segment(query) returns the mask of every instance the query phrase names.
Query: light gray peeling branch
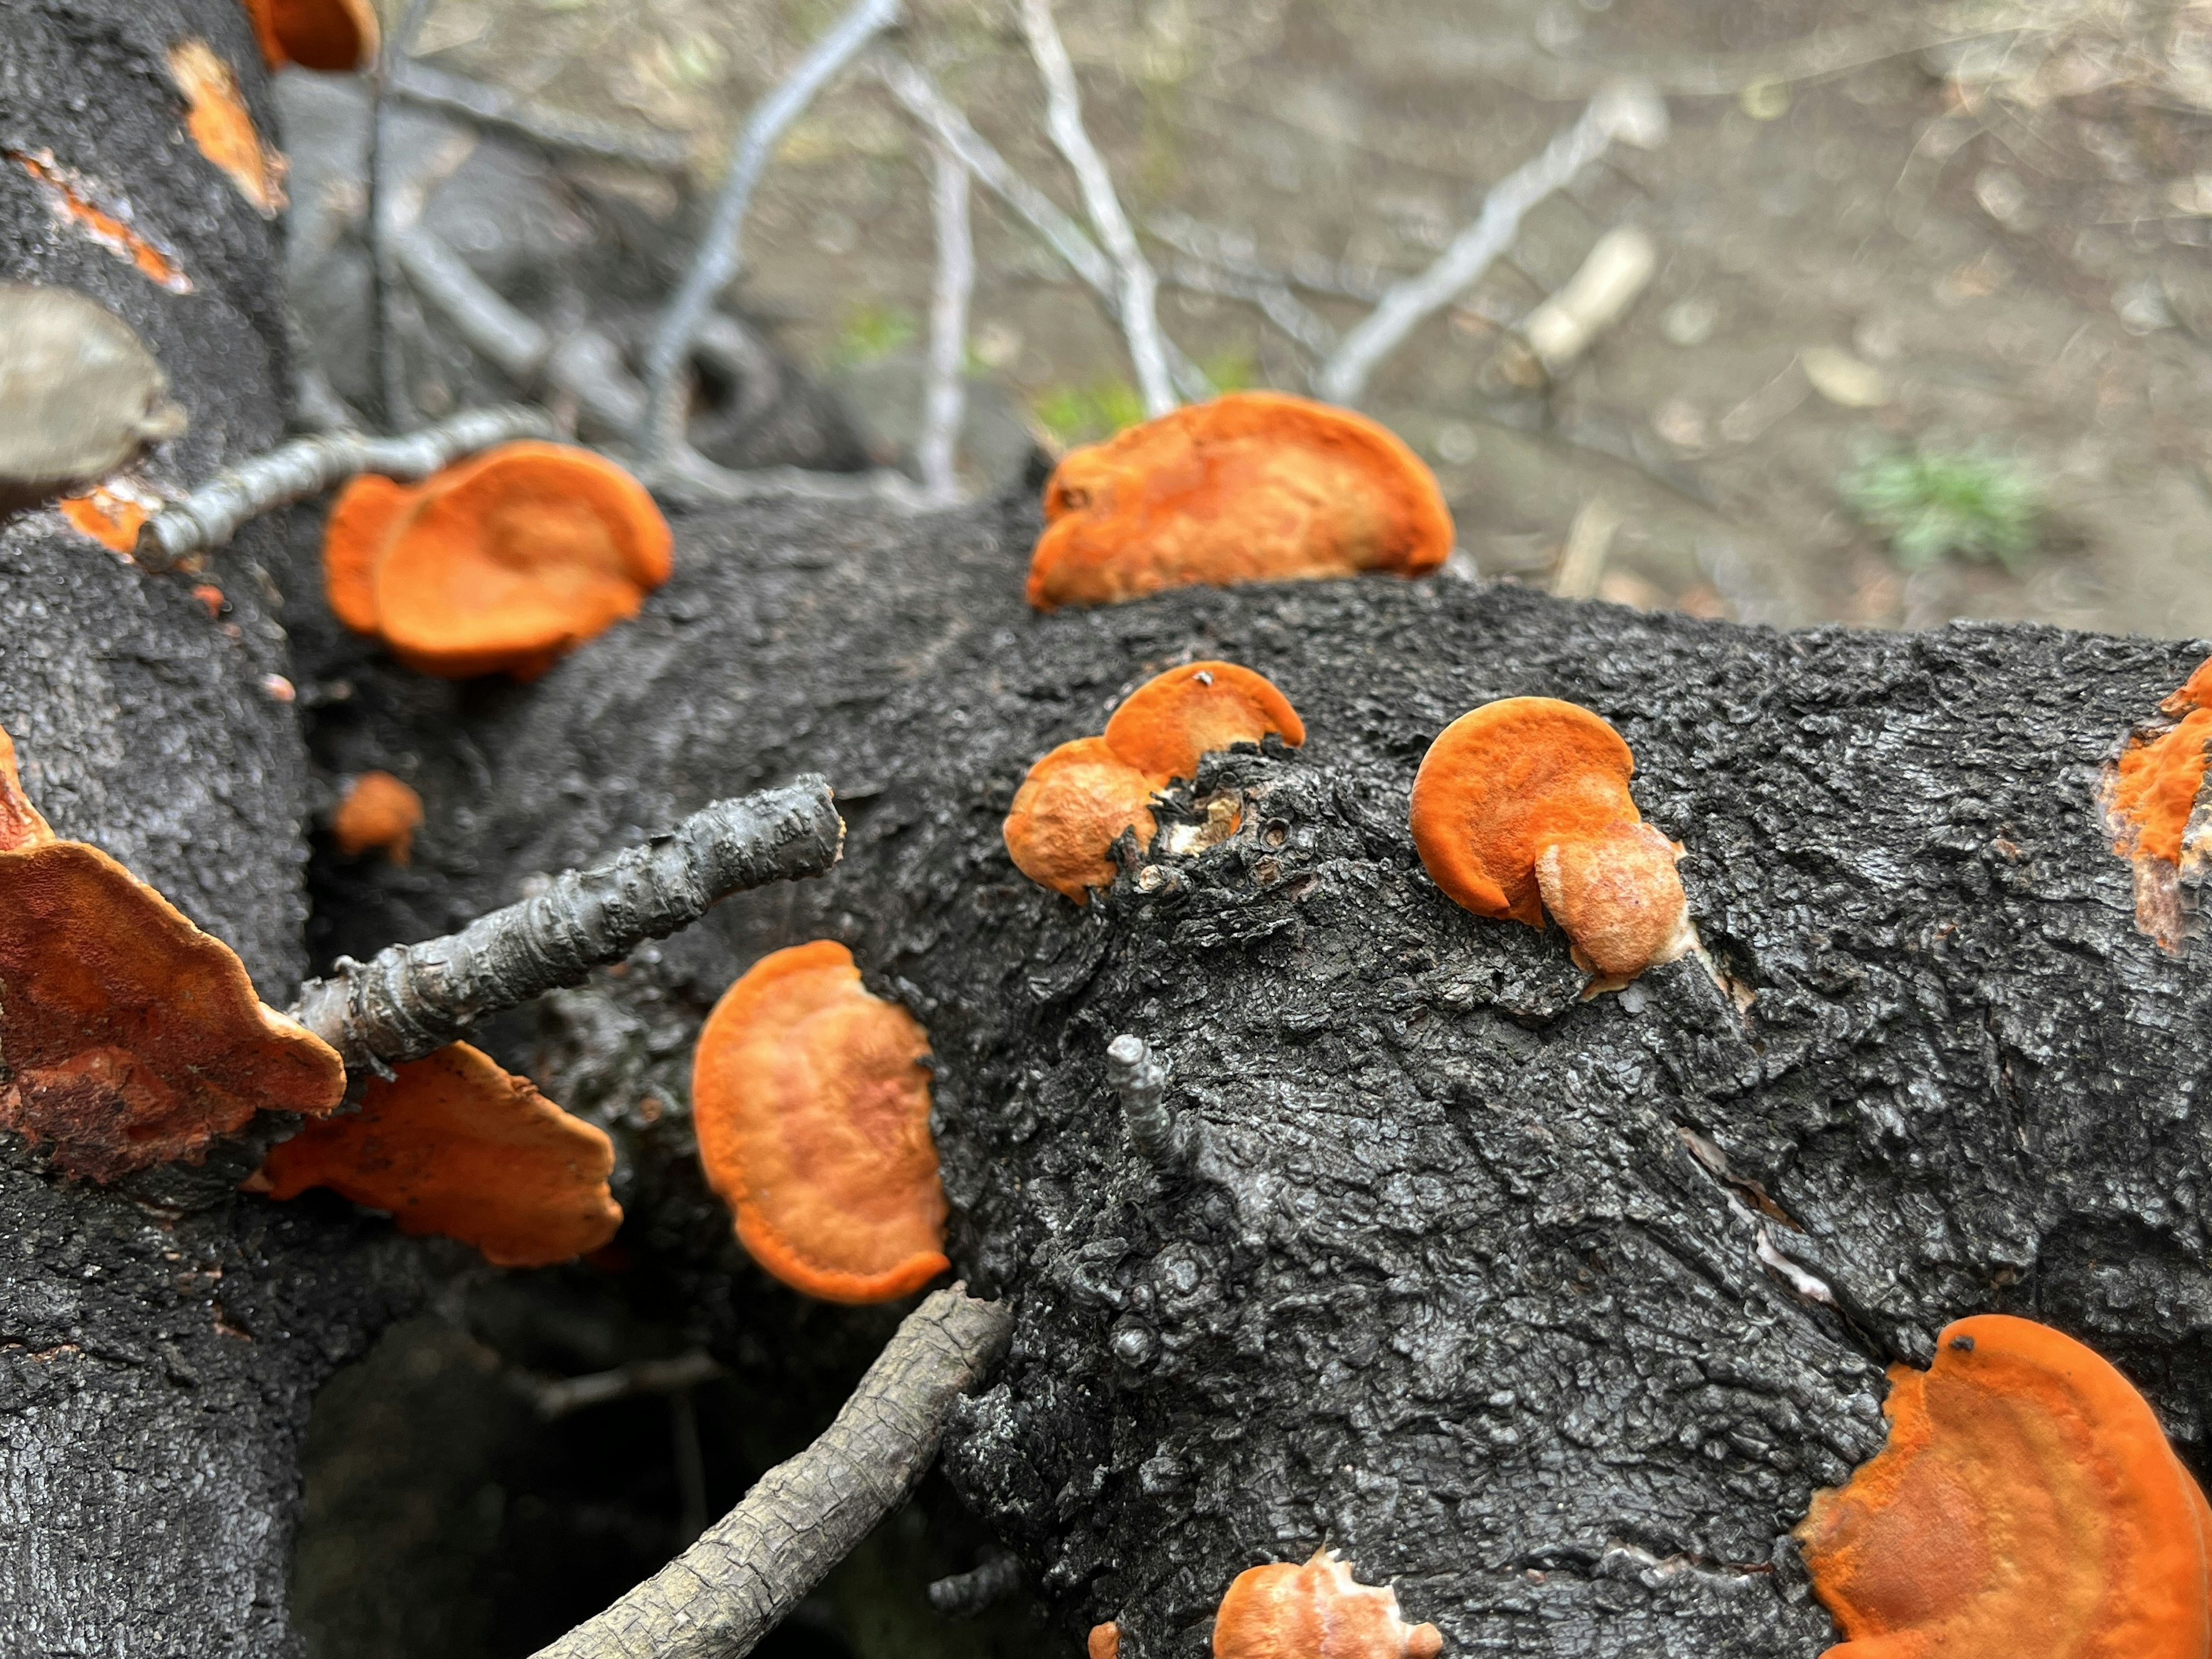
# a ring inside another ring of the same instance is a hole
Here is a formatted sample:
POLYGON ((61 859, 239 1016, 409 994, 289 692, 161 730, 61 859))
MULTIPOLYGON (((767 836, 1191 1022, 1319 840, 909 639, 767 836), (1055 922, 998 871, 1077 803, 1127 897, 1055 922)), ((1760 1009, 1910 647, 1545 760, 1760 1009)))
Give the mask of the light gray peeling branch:
POLYGON ((349 1073, 377 1070, 422 1057, 461 1036, 479 1019, 555 988, 579 984, 595 966, 623 959, 637 945, 685 927, 731 892, 825 872, 841 855, 843 829, 825 779, 810 775, 784 787, 712 804, 666 833, 591 869, 562 873, 541 894, 479 918, 457 934, 382 951, 367 963, 341 957, 332 975, 304 986, 292 1014, 337 1050, 349 1073))
POLYGON ((753 1647, 913 1489, 933 1460, 953 1404, 994 1368, 1010 1340, 1012 1317, 1004 1304, 970 1298, 958 1285, 931 1295, 905 1321, 830 1425, 809 1448, 765 1474, 743 1500, 680 1557, 597 1616, 539 1651, 533 1659, 738 1659, 753 1647))

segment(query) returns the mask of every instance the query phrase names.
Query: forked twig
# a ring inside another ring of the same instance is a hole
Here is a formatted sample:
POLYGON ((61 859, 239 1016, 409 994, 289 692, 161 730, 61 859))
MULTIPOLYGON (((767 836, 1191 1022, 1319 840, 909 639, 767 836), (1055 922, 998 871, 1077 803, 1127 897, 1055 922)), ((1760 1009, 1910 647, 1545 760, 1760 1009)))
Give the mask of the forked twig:
POLYGON ((389 94, 422 106, 460 114, 479 125, 508 131, 545 147, 662 171, 679 170, 685 163, 689 146, 681 137, 612 124, 532 105, 508 90, 410 59, 402 59, 394 65, 386 83, 389 94))
POLYGON ((556 429, 544 410, 520 404, 463 411, 432 426, 398 437, 373 436, 352 431, 335 431, 294 441, 225 470, 182 500, 170 503, 149 518, 140 532, 136 555, 152 569, 173 568, 190 556, 225 545, 241 526, 266 511, 319 492, 356 474, 373 471, 404 481, 416 480, 479 450, 520 438, 553 438, 556 429))
MULTIPOLYGON (((1115 265, 1083 229, 1048 196, 1018 173, 946 98, 928 76, 905 59, 888 52, 878 55, 873 67, 881 82, 908 114, 963 161, 973 176, 1030 226, 1098 298, 1118 325, 1122 313, 1115 265)), ((1215 395, 1212 383, 1170 340, 1161 340, 1176 387, 1188 401, 1202 401, 1215 395)))
POLYGON ((740 1503, 679 1557, 602 1613, 539 1651, 533 1659, 741 1659, 912 1490, 933 1460, 954 1402, 994 1369, 1009 1342, 1013 1319, 1005 1304, 971 1298, 957 1285, 929 1296, 902 1323, 831 1425, 808 1449, 766 1474, 740 1503))
POLYGON ((552 989, 580 983, 593 967, 624 958, 637 945, 686 927, 732 892, 827 872, 841 854, 843 829, 825 780, 811 775, 785 787, 715 803, 685 819, 672 830, 597 866, 563 873, 540 895, 482 916, 457 934, 385 950, 366 963, 341 957, 331 975, 305 984, 292 1014, 337 1051, 349 1073, 376 1071, 423 1056, 459 1037, 477 1020, 552 989))
POLYGON ((965 405, 965 368, 969 308, 975 282, 975 266, 970 222, 969 173, 958 158, 941 144, 932 144, 932 196, 937 257, 932 300, 928 368, 923 421, 916 453, 924 490, 933 501, 950 504, 960 499, 956 457, 965 405))
POLYGON ((733 151, 729 170, 694 261, 661 318, 647 360, 647 404, 635 434, 636 448, 650 461, 681 438, 684 372, 701 323, 714 299, 737 272, 742 258, 742 230, 753 193, 776 142, 825 86, 875 35, 899 17, 902 0, 860 0, 814 46, 788 77, 752 112, 733 151))
POLYGON ((1394 284, 1376 309, 1350 331, 1314 376, 1315 391, 1332 402, 1351 405, 1363 396, 1376 369, 1424 320, 1468 289, 1513 242, 1527 212, 1570 181, 1617 140, 1649 149, 1664 141, 1668 125, 1664 104, 1650 88, 1632 83, 1611 87, 1594 97, 1578 119, 1554 138, 1544 151, 1498 182, 1488 193, 1480 214, 1424 272, 1394 284))
POLYGON ((1170 379, 1157 313, 1157 279, 1118 201, 1109 170, 1083 125, 1079 93, 1070 59, 1053 19, 1051 0, 1021 0, 1023 27, 1047 91, 1048 131, 1077 179, 1091 225, 1117 269, 1121 319, 1147 416, 1158 417, 1178 406, 1170 379))

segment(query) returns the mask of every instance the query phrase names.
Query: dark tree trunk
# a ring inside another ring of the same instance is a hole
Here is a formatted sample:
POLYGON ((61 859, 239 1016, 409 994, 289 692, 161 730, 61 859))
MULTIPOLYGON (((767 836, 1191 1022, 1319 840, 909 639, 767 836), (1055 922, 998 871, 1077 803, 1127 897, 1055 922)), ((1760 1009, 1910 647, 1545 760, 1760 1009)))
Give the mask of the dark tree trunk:
MULTIPOLYGON (((1014 1356, 957 1426, 951 1474, 1030 1563, 1070 1628, 1118 1618, 1133 1659, 1202 1653, 1210 1611, 1237 1571, 1332 1543, 1465 1653, 1810 1659, 1832 1636, 1784 1540, 1808 1499, 1881 1443, 1881 1370, 1963 1312, 2027 1310, 2081 1334, 2130 1370, 2197 1460, 2212 1389, 2203 1118, 2212 1000, 2203 941, 2170 958, 2135 931, 2128 874, 2098 822, 2096 769, 2207 648, 2019 629, 1782 635, 1437 580, 1184 592, 1110 611, 1037 617, 1019 599, 1035 511, 1024 501, 920 519, 773 505, 681 520, 678 575, 641 617, 530 685, 444 685, 399 672, 321 614, 308 517, 255 528, 215 562, 235 636, 188 595, 32 514, 0 538, 0 713, 58 830, 105 844, 238 948, 275 1000, 296 975, 309 775, 388 768, 422 789, 431 813, 411 868, 317 862, 317 956, 432 934, 708 801, 817 769, 837 784, 851 836, 832 878, 750 896, 542 1010, 551 1091, 616 1130, 639 1260, 744 1332, 753 1288, 688 1155, 688 1048, 705 1007, 763 949, 829 935, 929 1026, 957 1269, 1017 1308, 1014 1356), (1586 1003, 1560 936, 1476 919, 1441 899, 1411 851, 1406 796, 1428 739, 1465 708, 1515 692, 1568 696, 1613 719, 1635 748, 1645 814, 1683 842, 1692 912, 1727 984, 1686 961, 1586 1003), (1024 769, 1053 744, 1095 731, 1130 684, 1192 655, 1230 657, 1274 678, 1306 718, 1306 747, 1209 759, 1194 793, 1243 795, 1240 832, 1196 856, 1152 858, 1083 910, 1020 878, 998 827, 1024 769), (1102 1054, 1125 1030, 1164 1053, 1193 1159, 1161 1170, 1128 1146, 1102 1054), (264 592, 264 562, 288 597, 290 667, 264 592), (269 672, 300 681, 300 705, 264 695, 269 672)), ((0 1169, 0 1631, 27 1652, 263 1655, 287 1649, 282 1595, 301 1419, 313 1388, 398 1304, 427 1256, 325 1205, 221 1197, 228 1166, 136 1194, 58 1184, 15 1147, 0 1169)), ((198 291, 173 296, 54 226, 20 167, 0 167, 5 276, 76 286, 115 307, 161 356, 196 424, 165 465, 189 481, 275 435, 280 361, 270 229, 180 137, 162 58, 181 34, 210 38, 261 100, 250 40, 233 0, 0 4, 0 137, 114 184, 178 247, 198 291)))

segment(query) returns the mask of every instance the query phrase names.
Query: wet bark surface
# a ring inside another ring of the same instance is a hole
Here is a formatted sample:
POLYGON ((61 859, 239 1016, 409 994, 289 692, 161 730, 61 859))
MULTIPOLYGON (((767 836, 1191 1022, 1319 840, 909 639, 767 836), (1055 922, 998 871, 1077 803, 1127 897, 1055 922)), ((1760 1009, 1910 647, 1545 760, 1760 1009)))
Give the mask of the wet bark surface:
MULTIPOLYGON (((1468 1652, 1811 1656, 1833 1638, 1784 1538, 1809 1496, 1879 1448, 1884 1364, 1926 1359, 1942 1323, 1973 1310, 2019 1310, 2081 1334, 2136 1377, 2193 1459, 2206 1410, 2201 1085, 2212 1019, 2201 939, 2177 960, 2136 933, 2127 865, 2110 853, 2095 799, 2099 768, 2205 647, 1980 626, 1921 635, 1769 633, 1437 580, 1184 592, 1104 611, 1036 617, 1018 599, 1034 513, 1019 502, 908 524, 793 506, 679 523, 679 573, 639 620, 528 688, 447 691, 433 721, 394 718, 366 662, 317 741, 342 768, 415 762, 438 830, 410 872, 356 868, 336 914, 365 937, 433 929, 711 798, 819 766, 836 781, 851 828, 844 864, 830 878, 748 897, 547 1010, 554 1090, 679 1167, 689 1042, 711 1000, 764 949, 833 936, 929 1027, 957 1270, 1018 1302, 1014 1358, 956 1431, 949 1471, 1033 1564, 1072 1628, 1116 1617, 1134 1654, 1199 1654, 1218 1595, 1242 1567, 1332 1544, 1468 1652), (1588 1002, 1560 935, 1475 918, 1443 901, 1418 865, 1405 824, 1412 775, 1433 733, 1468 707, 1514 693, 1562 696, 1595 708, 1630 740, 1645 816, 1686 845, 1684 878, 1717 973, 1691 959, 1588 1002), (1056 742, 1094 732, 1132 684, 1192 656, 1225 656, 1273 678, 1306 719, 1304 749, 1211 757, 1164 823, 1233 792, 1239 832, 1194 857, 1136 856, 1113 891, 1080 909, 1012 871, 998 827, 1026 764, 1056 742), (1197 1150, 1186 1167, 1154 1169, 1127 1145, 1102 1056, 1124 1030, 1162 1049, 1197 1150)), ((629 1200, 668 1218, 710 1202, 678 1180, 629 1200)))

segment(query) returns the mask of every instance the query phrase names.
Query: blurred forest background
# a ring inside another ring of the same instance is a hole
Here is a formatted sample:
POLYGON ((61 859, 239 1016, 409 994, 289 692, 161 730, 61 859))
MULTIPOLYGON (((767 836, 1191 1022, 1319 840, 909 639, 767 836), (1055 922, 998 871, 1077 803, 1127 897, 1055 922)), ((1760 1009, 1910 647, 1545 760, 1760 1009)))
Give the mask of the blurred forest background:
MULTIPOLYGON (((1087 120, 1163 280, 1162 325, 1218 384, 1304 391, 1319 352, 1471 220, 1489 185, 1540 150, 1611 76, 1632 71, 1667 97, 1673 131, 1655 149, 1616 149, 1531 214, 1507 257, 1385 363, 1365 402, 1436 467, 1480 574, 1625 604, 1772 623, 1923 628, 1966 617, 2182 636, 2212 635, 2212 6, 2112 0, 1061 0, 1056 14, 1081 77, 1087 120), (1647 234, 1657 256, 1649 283, 1575 365, 1548 379, 1514 373, 1514 328, 1620 227, 1647 234)), ((319 1405, 295 1613, 317 1659, 522 1655, 653 1569, 835 1408, 832 1397, 763 1411, 744 1380, 709 1364, 595 1407, 544 1394, 548 1380, 694 1350, 697 1308, 629 1306, 613 1284, 534 1299, 528 1275, 485 1275, 441 1310, 398 1327, 319 1405)), ((416 15, 411 62, 629 135, 640 161, 524 143, 406 94, 404 65, 388 96, 386 211, 424 227, 539 321, 652 311, 674 284, 743 118, 839 13, 834 0, 434 0, 416 15)), ((818 100, 782 143, 752 208, 733 305, 793 365, 836 394, 773 458, 848 468, 912 461, 934 255, 927 144, 880 85, 856 69, 818 100)), ((1014 486, 1034 453, 1099 437, 1141 416, 1121 332, 1036 236, 979 190, 963 482, 978 492, 1014 486)), ((283 76, 295 312, 328 388, 360 411, 378 407, 367 332, 365 82, 289 70, 283 76)), ((980 1622, 937 1616, 923 1586, 993 1558, 943 1492, 895 1518, 762 1653, 856 1659, 1058 1651, 1012 1601, 980 1622)), ((915 0, 897 41, 1025 175, 1076 210, 1073 184, 1046 136, 1038 82, 1009 0, 915 0)), ((408 393, 426 416, 516 390, 403 303, 408 393)), ((780 1342, 826 1342, 864 1364, 890 1327, 883 1312, 799 1307, 757 1340, 763 1376, 780 1342)), ((406 0, 383 0, 387 32, 402 34, 406 0)))

